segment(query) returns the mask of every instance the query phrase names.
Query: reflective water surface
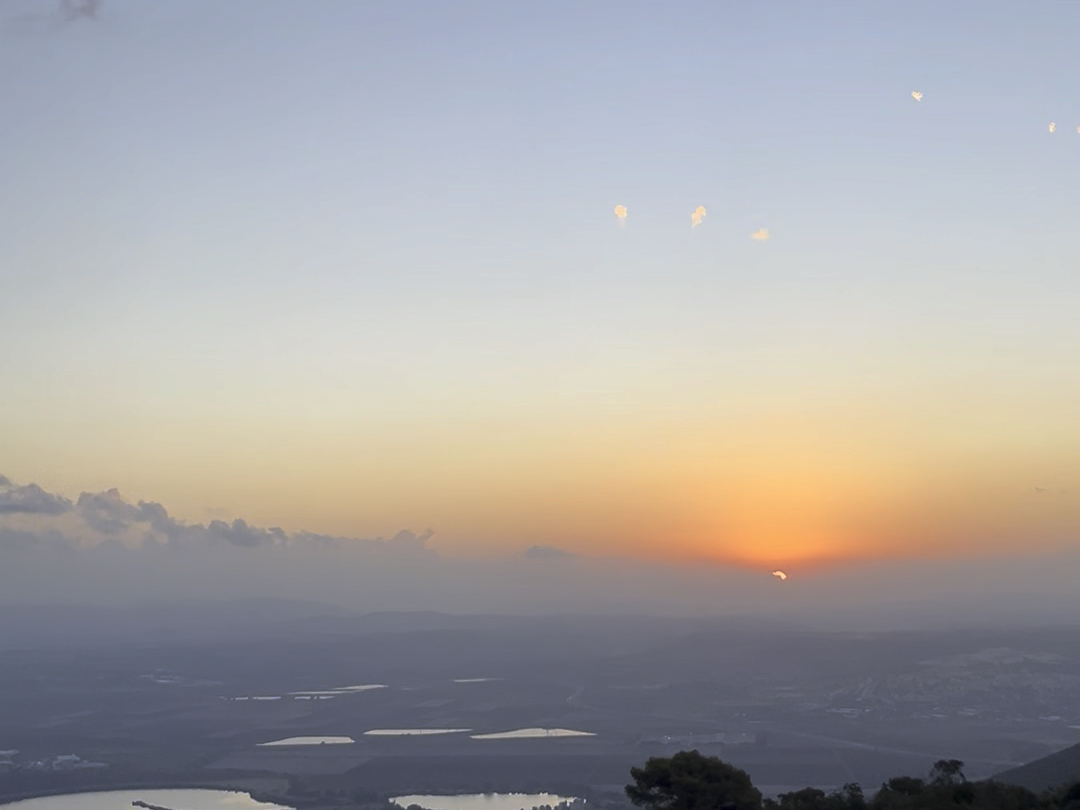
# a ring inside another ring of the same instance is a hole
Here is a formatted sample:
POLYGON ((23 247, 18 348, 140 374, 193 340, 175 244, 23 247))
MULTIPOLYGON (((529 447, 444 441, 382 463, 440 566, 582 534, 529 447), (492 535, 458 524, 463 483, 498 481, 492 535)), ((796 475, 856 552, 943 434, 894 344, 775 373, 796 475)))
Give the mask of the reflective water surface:
POLYGON ((352 744, 356 742, 353 738, 345 736, 302 736, 300 737, 293 737, 257 744, 260 746, 282 746, 305 745, 329 745, 352 744))
POLYGON ((413 805, 418 805, 426 810, 527 810, 544 805, 554 806, 560 803, 574 801, 573 797, 563 797, 552 794, 521 794, 517 793, 501 794, 490 794, 436 795, 411 795, 392 798, 391 801, 403 808, 413 805))
POLYGON ((493 733, 471 735, 472 739, 482 740, 503 739, 528 738, 557 737, 572 737, 595 736, 595 733, 561 728, 523 728, 510 731, 493 733))
POLYGON ((471 731, 471 729, 463 728, 421 728, 417 729, 372 729, 363 733, 368 736, 419 736, 445 734, 460 733, 471 731))
POLYGON ((210 790, 175 789, 158 790, 112 791, 74 794, 31 799, 0 806, 9 810, 134 810, 132 802, 139 801, 176 810, 292 810, 281 805, 257 802, 245 793, 210 790))

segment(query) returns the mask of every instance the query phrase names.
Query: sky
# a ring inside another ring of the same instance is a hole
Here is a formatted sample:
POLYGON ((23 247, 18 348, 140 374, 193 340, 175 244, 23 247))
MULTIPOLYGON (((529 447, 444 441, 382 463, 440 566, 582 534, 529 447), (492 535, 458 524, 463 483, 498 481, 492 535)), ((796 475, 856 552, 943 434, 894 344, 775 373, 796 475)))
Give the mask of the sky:
POLYGON ((1080 106, 1075 57, 1076 2, 638 2, 458 3, 105 0, 96 13, 65 18, 51 0, 0 0, 0 470, 11 484, 0 492, 0 533, 102 540, 74 518, 11 507, 33 483, 52 498, 118 491, 126 504, 163 504, 185 526, 245 526, 339 538, 417 537, 441 561, 520 561, 534 547, 659 571, 749 571, 773 589, 797 585, 801 574, 841 578, 855 564, 997 565, 999 574, 1022 560, 1074 576, 1080 514, 1080 336, 1077 220, 1080 173, 1080 106))

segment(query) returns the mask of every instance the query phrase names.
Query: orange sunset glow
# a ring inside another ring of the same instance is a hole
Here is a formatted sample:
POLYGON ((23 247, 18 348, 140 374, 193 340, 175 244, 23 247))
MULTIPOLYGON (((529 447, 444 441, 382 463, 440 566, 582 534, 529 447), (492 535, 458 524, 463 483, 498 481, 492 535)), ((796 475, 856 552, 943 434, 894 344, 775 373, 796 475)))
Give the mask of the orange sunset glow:
MULTIPOLYGON (((1011 78, 972 54, 971 76, 945 94, 917 64, 870 67, 861 77, 817 54, 807 63, 849 88, 810 106, 779 66, 710 47, 684 69, 632 61, 614 74, 587 49, 571 50, 590 86, 540 73, 521 84, 500 74, 455 75, 431 50, 403 45, 411 71, 381 89, 398 56, 376 71, 315 22, 306 35, 342 60, 339 72, 314 59, 302 78, 278 64, 248 75, 221 38, 200 70, 174 85, 127 67, 146 56, 139 39, 98 40, 120 23, 96 12, 56 22, 56 37, 13 41, 5 56, 33 73, 38 90, 1 91, 6 120, 23 121, 0 165, 7 188, 26 189, 0 209, 8 236, 0 250, 0 337, 3 341, 0 470, 12 484, 0 528, 60 533, 83 545, 168 535, 138 504, 159 504, 176 523, 364 540, 410 534, 443 560, 508 561, 539 547, 549 557, 716 571, 837 573, 853 565, 1055 554, 1077 542, 1080 513, 1080 323, 1072 221, 1076 143, 1045 133, 1045 109, 988 89, 1011 78), (134 522, 121 531, 77 506, 115 488, 134 522), (55 129, 33 94, 48 98, 83 147, 30 135, 55 129), (705 100, 721 75, 746 77, 723 105, 705 100), (85 71, 60 70, 67 47, 78 49, 85 71), (971 130, 983 105, 1002 121, 971 130), (188 110, 182 126, 165 125, 171 110, 188 110), (233 101, 218 96, 219 76, 236 91, 233 101)), ((146 37, 164 36, 148 16, 146 37)))

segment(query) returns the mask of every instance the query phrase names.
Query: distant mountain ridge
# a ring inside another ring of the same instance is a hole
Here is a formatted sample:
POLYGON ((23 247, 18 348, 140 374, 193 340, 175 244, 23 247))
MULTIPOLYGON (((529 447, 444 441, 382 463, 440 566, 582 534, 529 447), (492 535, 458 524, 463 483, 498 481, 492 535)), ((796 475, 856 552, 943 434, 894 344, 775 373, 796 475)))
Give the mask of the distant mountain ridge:
POLYGON ((997 774, 994 778, 999 781, 1017 785, 1036 791, 1059 787, 1080 781, 1080 744, 1076 744, 1047 756, 1018 767, 997 774))

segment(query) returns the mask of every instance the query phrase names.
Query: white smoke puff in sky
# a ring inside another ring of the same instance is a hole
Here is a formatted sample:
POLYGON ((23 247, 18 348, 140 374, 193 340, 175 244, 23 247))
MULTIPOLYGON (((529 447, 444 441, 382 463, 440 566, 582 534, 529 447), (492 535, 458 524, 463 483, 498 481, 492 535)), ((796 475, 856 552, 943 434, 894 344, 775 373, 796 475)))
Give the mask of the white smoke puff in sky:
POLYGON ((706 209, 702 206, 699 205, 690 215, 691 223, 691 228, 698 227, 706 216, 706 209))
POLYGON ((1048 125, 1048 129, 1049 133, 1054 133, 1056 128, 1056 124, 1054 122, 1050 122, 1048 125))
POLYGON ((787 579, 788 577, 786 573, 780 570, 772 571, 772 576, 776 577, 782 581, 787 579))
POLYGON ((911 97, 917 101, 921 101, 923 94, 918 91, 911 91, 911 97))
POLYGON ((617 220, 620 227, 625 227, 626 220, 628 213, 626 206, 619 204, 614 207, 613 212, 617 220))
POLYGON ((760 241, 764 241, 769 239, 769 232, 767 228, 761 228, 756 231, 750 234, 750 238, 754 240, 760 241))

